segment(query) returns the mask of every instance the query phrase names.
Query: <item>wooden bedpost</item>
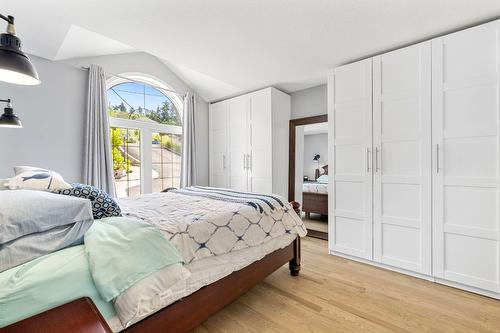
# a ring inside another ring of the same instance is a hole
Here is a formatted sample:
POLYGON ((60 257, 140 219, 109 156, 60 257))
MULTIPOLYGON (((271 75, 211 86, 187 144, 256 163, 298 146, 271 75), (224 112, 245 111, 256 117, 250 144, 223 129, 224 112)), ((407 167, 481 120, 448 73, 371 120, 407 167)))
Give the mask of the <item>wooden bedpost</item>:
MULTIPOLYGON (((301 249, 300 238, 298 235, 293 244, 293 253, 294 257, 293 259, 289 261, 289 266, 290 272, 292 276, 298 276, 300 271, 301 265, 301 249)), ((292 201, 291 203, 293 208, 296 213, 300 216, 300 205, 297 201, 292 201)))
POLYGON ((292 260, 289 261, 289 266, 290 272, 292 276, 298 276, 300 271, 301 265, 301 249, 300 238, 298 235, 297 237, 294 241, 293 246, 293 252, 294 256, 292 260))
POLYGON ((291 201, 290 203, 292 206, 295 212, 300 216, 300 203, 299 203, 295 201, 291 201))

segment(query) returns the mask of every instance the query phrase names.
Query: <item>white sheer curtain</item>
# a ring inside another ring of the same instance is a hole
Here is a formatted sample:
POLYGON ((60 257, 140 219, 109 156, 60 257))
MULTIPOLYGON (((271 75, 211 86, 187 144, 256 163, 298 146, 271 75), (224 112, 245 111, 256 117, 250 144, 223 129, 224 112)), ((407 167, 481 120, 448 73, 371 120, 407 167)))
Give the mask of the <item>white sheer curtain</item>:
POLYGON ((114 197, 115 193, 113 174, 113 164, 109 131, 109 123, 107 111, 107 96, 105 76, 103 69, 99 66, 95 65, 91 65, 89 69, 87 109, 84 148, 84 170, 83 179, 84 183, 98 187, 114 197))
POLYGON ((183 135, 182 148, 181 171, 181 178, 180 187, 184 187, 191 186, 196 184, 196 179, 195 136, 195 123, 194 119, 195 109, 195 96, 191 93, 187 93, 184 99, 183 114, 183 135))

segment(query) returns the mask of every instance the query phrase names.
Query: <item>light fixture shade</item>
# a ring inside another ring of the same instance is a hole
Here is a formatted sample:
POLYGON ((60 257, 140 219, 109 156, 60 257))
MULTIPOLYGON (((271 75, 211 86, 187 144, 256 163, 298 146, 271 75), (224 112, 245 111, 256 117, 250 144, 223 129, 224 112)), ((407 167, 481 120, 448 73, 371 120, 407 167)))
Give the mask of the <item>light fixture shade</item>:
POLYGON ((24 85, 36 85, 41 82, 35 68, 28 57, 21 49, 21 41, 16 36, 6 33, 0 35, 0 81, 24 85))
POLYGON ((21 128, 23 127, 21 122, 19 118, 15 115, 12 108, 8 107, 4 109, 4 113, 0 116, 0 127, 15 128, 21 128))

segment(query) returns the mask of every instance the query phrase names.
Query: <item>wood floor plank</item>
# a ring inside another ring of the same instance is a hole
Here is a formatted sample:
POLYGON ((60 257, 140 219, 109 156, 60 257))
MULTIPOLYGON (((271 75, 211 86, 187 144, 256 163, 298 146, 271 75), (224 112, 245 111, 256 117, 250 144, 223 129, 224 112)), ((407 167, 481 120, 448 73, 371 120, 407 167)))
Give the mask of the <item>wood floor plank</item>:
POLYGON ((302 268, 299 278, 290 277, 287 267, 281 268, 239 299, 210 318, 193 332, 198 333, 239 333, 248 332, 252 333, 319 332, 419 332, 471 332, 500 333, 500 301, 361 263, 334 256, 328 254, 326 241, 306 237, 302 243, 302 268))

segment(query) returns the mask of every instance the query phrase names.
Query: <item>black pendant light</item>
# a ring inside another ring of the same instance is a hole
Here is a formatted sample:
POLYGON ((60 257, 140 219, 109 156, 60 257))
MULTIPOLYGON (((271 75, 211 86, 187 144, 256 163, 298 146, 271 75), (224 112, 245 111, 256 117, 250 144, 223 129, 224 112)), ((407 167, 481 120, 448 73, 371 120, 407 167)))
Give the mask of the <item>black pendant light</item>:
POLYGON ((15 35, 14 20, 14 16, 5 16, 0 14, 0 18, 1 18, 8 22, 7 32, 0 35, 0 81, 24 85, 36 85, 41 82, 35 68, 28 57, 21 49, 21 40, 15 35))
POLYGON ((7 107, 4 108, 4 112, 0 117, 0 127, 17 128, 22 128, 22 124, 19 118, 14 114, 10 98, 6 100, 0 100, 0 102, 7 102, 7 107))

